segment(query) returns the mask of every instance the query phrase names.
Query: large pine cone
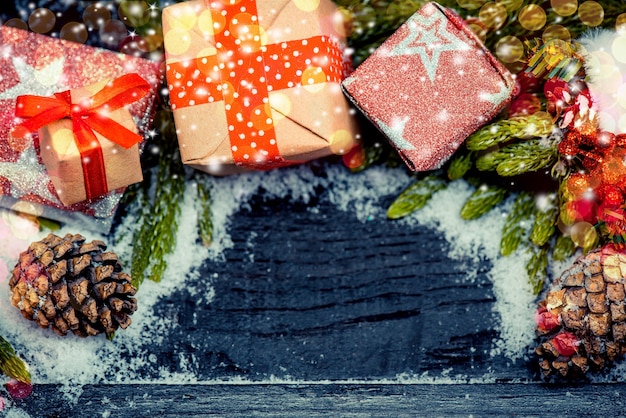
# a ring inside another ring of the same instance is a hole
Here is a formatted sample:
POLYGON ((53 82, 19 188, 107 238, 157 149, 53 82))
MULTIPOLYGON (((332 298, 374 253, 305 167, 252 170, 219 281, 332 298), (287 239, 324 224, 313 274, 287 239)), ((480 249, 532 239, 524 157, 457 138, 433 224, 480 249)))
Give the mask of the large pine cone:
POLYGON ((126 329, 131 323, 130 315, 137 309, 137 303, 134 297, 136 290, 132 285, 130 276, 124 273, 116 255, 111 252, 104 252, 107 246, 104 242, 96 240, 86 244, 84 236, 67 234, 64 238, 51 234, 42 240, 31 244, 28 249, 20 255, 9 282, 12 292, 12 304, 21 310, 23 316, 38 323, 43 328, 52 327, 54 331, 60 335, 66 335, 69 330, 81 337, 103 333, 111 334, 119 327, 126 329))
POLYGON ((559 375, 566 377, 580 376, 590 370, 601 370, 626 353, 626 295, 624 286, 626 282, 626 256, 611 246, 605 246, 578 258, 555 282, 544 300, 540 302, 537 314, 537 333, 541 340, 536 352, 540 357, 539 365, 544 376, 559 375))

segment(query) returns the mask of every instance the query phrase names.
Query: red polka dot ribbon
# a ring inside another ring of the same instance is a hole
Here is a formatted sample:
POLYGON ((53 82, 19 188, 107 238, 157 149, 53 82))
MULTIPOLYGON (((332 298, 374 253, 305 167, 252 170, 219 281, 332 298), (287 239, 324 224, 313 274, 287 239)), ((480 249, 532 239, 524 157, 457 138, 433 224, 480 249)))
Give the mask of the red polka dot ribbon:
POLYGON ((206 5, 214 13, 220 14, 225 22, 230 22, 227 28, 215 31, 215 54, 168 64, 167 69, 172 108, 177 109, 224 100, 224 105, 232 154, 235 164, 265 168, 277 167, 288 164, 279 153, 268 93, 273 91, 328 82, 339 82, 343 79, 344 65, 342 51, 338 44, 327 36, 317 36, 305 39, 266 45, 262 44, 262 30, 258 23, 256 0, 241 0, 232 5, 230 0, 211 1, 207 0, 206 5))

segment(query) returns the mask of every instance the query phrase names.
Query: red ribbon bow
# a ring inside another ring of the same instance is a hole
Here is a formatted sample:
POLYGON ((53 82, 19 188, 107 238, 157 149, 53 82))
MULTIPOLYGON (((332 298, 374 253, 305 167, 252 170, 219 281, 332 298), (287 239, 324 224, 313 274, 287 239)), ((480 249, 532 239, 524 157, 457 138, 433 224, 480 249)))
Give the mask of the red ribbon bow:
POLYGON ((112 81, 92 96, 78 103, 73 103, 70 91, 55 93, 53 97, 26 95, 17 97, 16 116, 27 119, 13 129, 12 133, 13 137, 22 137, 51 123, 68 117, 72 122, 75 141, 80 154, 87 198, 95 198, 108 192, 104 159, 101 146, 95 134, 99 133, 111 141, 125 148, 129 148, 141 141, 142 137, 109 117, 109 113, 137 101, 149 92, 151 85, 135 73, 122 76, 112 81))

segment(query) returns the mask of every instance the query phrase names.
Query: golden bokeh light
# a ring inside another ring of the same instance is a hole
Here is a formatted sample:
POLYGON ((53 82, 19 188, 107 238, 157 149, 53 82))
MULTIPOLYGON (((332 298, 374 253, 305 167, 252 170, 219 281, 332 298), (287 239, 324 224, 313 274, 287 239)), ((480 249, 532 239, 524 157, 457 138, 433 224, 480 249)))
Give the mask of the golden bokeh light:
POLYGON ((559 25, 549 25, 544 31, 542 35, 543 42, 548 42, 548 41, 557 39, 562 40, 567 42, 571 41, 571 34, 568 29, 563 26, 559 25))
POLYGON ((511 63, 515 62, 519 60, 523 57, 524 53, 524 46, 521 40, 514 36, 505 36, 498 41, 496 45, 496 55, 502 62, 507 63, 511 63))
POLYGON ((484 4, 481 8, 479 12, 479 20, 486 26, 491 29, 496 30, 502 27, 506 21, 507 17, 507 11, 505 7, 501 4, 493 2, 489 2, 484 4))
POLYGON ((520 12, 518 18, 521 26, 525 29, 532 31, 536 31, 541 29, 545 26, 547 19, 546 14, 543 8, 535 4, 531 4, 524 7, 520 12))
POLYGON ((586 25, 591 27, 595 27, 601 25, 604 19, 604 10, 601 4, 595 1, 590 0, 586 1, 579 6, 578 12, 578 16, 582 23, 586 25))
POLYGON ((550 0, 551 7, 553 8, 554 12, 560 16, 566 17, 574 14, 578 8, 578 0, 550 0))

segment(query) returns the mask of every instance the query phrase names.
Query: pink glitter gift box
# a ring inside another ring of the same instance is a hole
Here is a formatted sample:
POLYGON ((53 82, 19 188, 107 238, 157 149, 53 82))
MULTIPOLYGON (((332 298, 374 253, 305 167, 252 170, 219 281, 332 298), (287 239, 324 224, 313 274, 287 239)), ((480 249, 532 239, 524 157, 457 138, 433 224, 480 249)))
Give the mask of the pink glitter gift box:
POLYGON ((509 72, 494 58, 457 14, 435 3, 428 3, 412 16, 342 83, 343 90, 353 102, 390 140, 410 168, 415 171, 424 171, 438 168, 451 156, 466 138, 496 115, 510 100, 513 94, 514 82, 509 72))
POLYGON ((150 84, 150 92, 127 108, 135 121, 138 132, 143 138, 147 135, 152 118, 157 91, 162 77, 161 64, 150 61, 7 27, 0 27, 0 206, 64 222, 81 223, 93 229, 109 229, 112 217, 122 196, 123 188, 115 190, 101 197, 65 206, 61 201, 39 153, 40 140, 37 133, 23 138, 14 138, 10 132, 21 121, 15 116, 16 98, 23 95, 50 96, 56 93, 80 88, 131 73, 137 73, 150 84))

